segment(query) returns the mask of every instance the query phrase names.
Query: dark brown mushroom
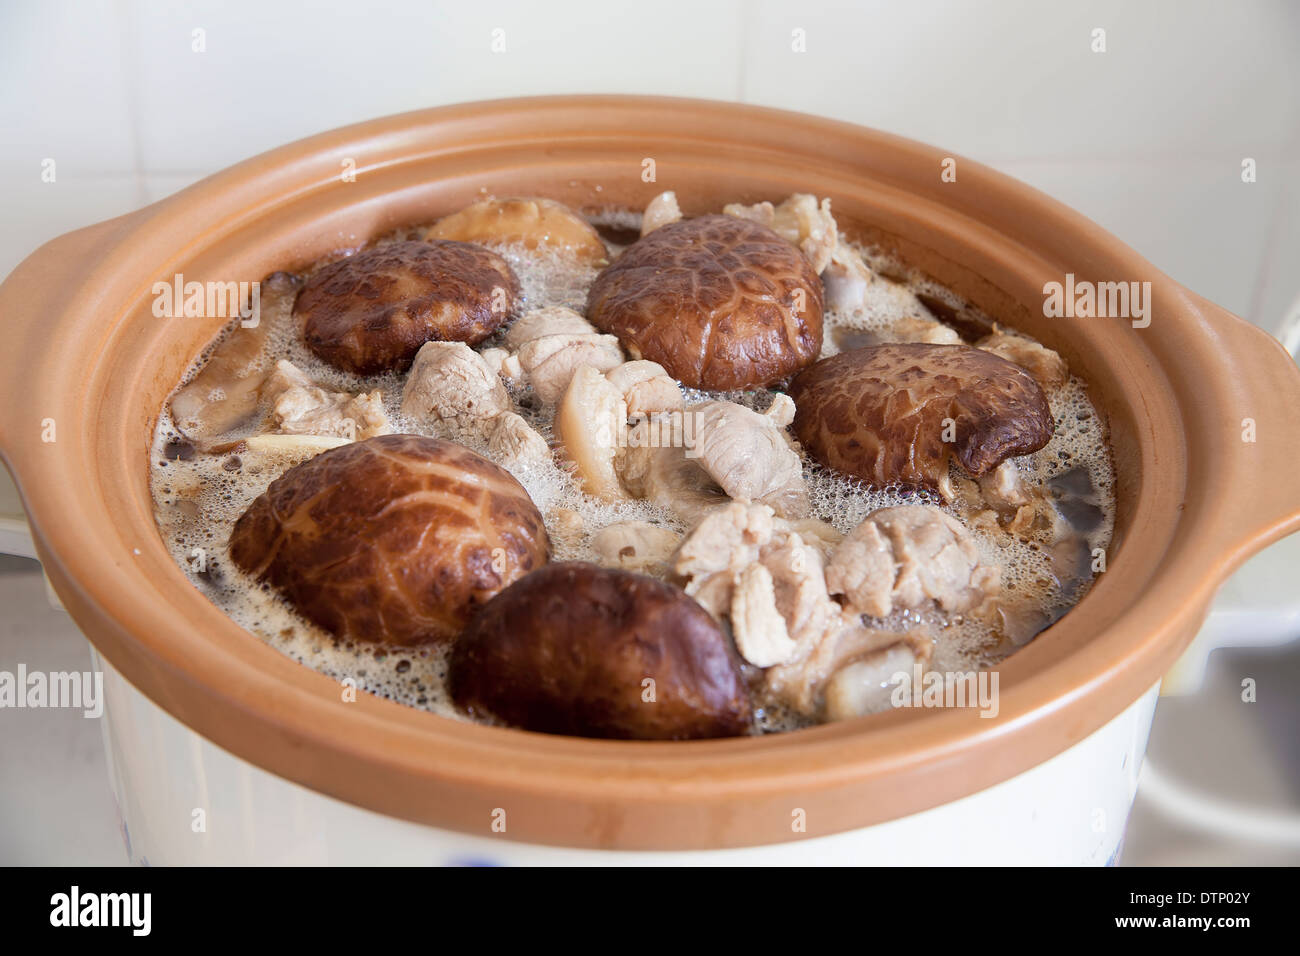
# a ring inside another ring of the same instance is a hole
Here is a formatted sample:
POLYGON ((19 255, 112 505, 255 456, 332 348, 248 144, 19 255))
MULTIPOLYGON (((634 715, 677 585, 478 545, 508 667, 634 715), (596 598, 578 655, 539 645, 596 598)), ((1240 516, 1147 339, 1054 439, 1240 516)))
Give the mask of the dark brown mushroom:
POLYGON ((406 240, 375 246, 322 268, 310 278, 296 301, 293 313, 304 320, 303 335, 312 353, 336 368, 362 375, 407 368, 421 346, 429 341, 458 341, 473 345, 485 339, 511 316, 520 294, 519 282, 509 264, 496 253, 476 245, 443 240, 420 241, 406 240))
POLYGON ((726 390, 767 385, 782 380, 816 359, 822 344, 823 292, 821 282, 805 255, 764 225, 730 216, 710 215, 662 226, 637 241, 597 277, 588 294, 587 317, 598 329, 616 335, 633 356, 657 362, 684 385, 713 390, 726 390))
POLYGON ((792 429, 804 448, 823 465, 879 485, 898 483, 936 489, 948 496, 947 465, 953 454, 970 475, 980 476, 1010 457, 1027 454, 1044 446, 1053 435, 1054 423, 1043 391, 1027 371, 989 352, 966 345, 910 344, 886 344, 845 352, 813 365, 795 378, 789 391, 797 406, 792 429))
POLYGON ((751 729, 751 707, 734 647, 706 611, 681 590, 645 575, 578 562, 550 564, 512 584, 484 607, 452 649, 448 681, 455 702, 474 716, 491 716, 515 726, 546 733, 621 739, 690 739, 742 735, 751 729))
POLYGON ((230 554, 236 566, 274 586, 302 615, 340 638, 410 645, 448 640, 459 633, 476 609, 516 579, 548 561, 550 545, 540 513, 522 486, 507 472, 460 444, 414 435, 388 435, 341 446, 304 461, 274 481, 237 521, 230 539, 230 554))

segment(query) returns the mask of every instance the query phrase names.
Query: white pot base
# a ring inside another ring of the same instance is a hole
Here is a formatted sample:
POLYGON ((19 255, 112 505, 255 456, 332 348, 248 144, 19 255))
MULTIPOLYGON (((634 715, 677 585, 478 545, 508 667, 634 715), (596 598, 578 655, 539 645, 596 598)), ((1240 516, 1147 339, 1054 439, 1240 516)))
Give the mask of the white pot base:
POLYGON ((1158 694, 1158 685, 1102 728, 1061 754, 1003 783, 940 807, 878 825, 821 838, 749 848, 709 851, 643 852, 586 850, 518 843, 503 834, 478 836, 442 830, 385 816, 330 798, 261 770, 207 741, 157 707, 95 653, 95 666, 104 670, 104 730, 110 774, 130 860, 142 865, 543 865, 584 864, 762 865, 766 864, 1043 865, 1103 864, 1116 862, 1158 694))

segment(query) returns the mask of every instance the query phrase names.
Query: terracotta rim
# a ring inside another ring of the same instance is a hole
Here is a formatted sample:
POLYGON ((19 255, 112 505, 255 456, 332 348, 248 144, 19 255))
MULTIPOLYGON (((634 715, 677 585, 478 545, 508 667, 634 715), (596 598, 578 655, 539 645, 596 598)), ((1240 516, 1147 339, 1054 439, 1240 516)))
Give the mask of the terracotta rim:
POLYGON ((641 97, 550 97, 461 105, 386 118, 313 137, 249 160, 142 211, 58 239, 33 254, 0 287, 0 313, 9 341, 0 359, 0 448, 18 483, 48 575, 76 622, 116 669, 172 715, 231 752, 286 778, 374 811, 446 828, 487 835, 494 808, 507 810, 508 839, 571 846, 631 849, 721 848, 821 836, 919 811, 977 791, 1035 765, 1081 739, 1125 708, 1157 680, 1193 636, 1217 585, 1250 554, 1300 525, 1300 486, 1290 453, 1299 441, 1300 371, 1273 339, 1180 287, 1094 224, 1023 185, 959 157, 957 183, 940 182, 941 150, 858 127, 786 112, 713 102, 641 97), (163 278, 255 278, 462 204, 481 187, 499 194, 537 192, 575 204, 641 204, 661 189, 676 188, 689 213, 735 199, 778 198, 795 189, 833 196, 837 213, 983 306, 1059 348, 1089 381, 1112 426, 1122 504, 1107 571, 1074 611, 1001 666, 1000 716, 986 721, 972 712, 897 712, 778 737, 662 745, 569 739, 456 723, 370 697, 343 704, 337 684, 289 660, 236 626, 187 583, 158 537, 152 518, 143 458, 154 413, 190 358, 220 324, 152 318, 150 287, 163 278), (1080 279, 1151 281, 1154 321, 1141 331, 1120 320, 1048 320, 1041 315, 1042 284, 1070 271, 1080 279), (656 158, 658 183, 640 181, 644 157, 656 158), (807 833, 790 832, 795 807, 806 811, 807 833), (342 185, 339 167, 351 157, 358 181, 342 185), (1257 442, 1241 441, 1244 418, 1254 418, 1257 442), (57 441, 40 438, 52 418, 57 441))

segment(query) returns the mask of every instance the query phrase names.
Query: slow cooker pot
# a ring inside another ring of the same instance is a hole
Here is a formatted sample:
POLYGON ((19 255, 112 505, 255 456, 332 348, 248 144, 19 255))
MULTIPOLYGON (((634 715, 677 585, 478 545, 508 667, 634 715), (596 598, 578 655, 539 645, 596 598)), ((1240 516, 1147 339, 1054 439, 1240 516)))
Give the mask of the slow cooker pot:
POLYGON ((399 115, 316 136, 249 160, 141 211, 55 239, 32 255, 1 285, 0 450, 18 483, 45 572, 107 671, 109 755, 134 857, 160 863, 198 860, 463 862, 625 860, 933 862, 1106 860, 1114 856, 1132 797, 1158 680, 1195 634, 1218 584, 1248 556, 1300 525, 1300 478, 1293 467, 1300 438, 1300 370, 1272 338, 1180 286, 1094 224, 1034 190, 963 158, 944 178, 946 152, 875 131, 789 112, 694 100, 582 96, 483 102, 399 115), (401 225, 434 219, 484 194, 550 196, 576 207, 641 207, 662 189, 675 189, 687 215, 801 191, 829 197, 845 230, 883 245, 994 316, 1059 351, 1086 381, 1110 428, 1117 479, 1117 525, 1103 575, 1073 611, 1000 665, 999 711, 907 709, 779 736, 680 743, 615 742, 556 737, 452 721, 363 694, 350 703, 335 682, 291 661, 236 625, 190 585, 158 538, 147 481, 150 434, 162 402, 224 320, 154 317, 151 288, 156 281, 252 280, 350 248, 401 225), (1150 322, 1045 315, 1045 284, 1150 281, 1150 322))

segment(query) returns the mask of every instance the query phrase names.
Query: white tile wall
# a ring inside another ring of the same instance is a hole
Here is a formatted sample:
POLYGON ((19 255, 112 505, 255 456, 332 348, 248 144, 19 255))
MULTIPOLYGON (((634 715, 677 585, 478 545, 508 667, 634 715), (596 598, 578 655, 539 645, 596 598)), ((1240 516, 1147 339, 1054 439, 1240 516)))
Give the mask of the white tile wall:
POLYGON ((659 0, 630 11, 620 4, 587 0, 561 5, 531 2, 419 3, 330 0, 318 3, 147 3, 128 6, 128 70, 140 101, 142 162, 147 170, 206 172, 308 134, 379 115, 472 99, 580 91, 649 92, 732 99, 736 90, 740 56, 738 2, 702 3, 691 0, 659 0), (204 52, 195 52, 195 30, 203 30, 204 52))
POLYGON ((124 20, 114 0, 20 0, 0 6, 0 171, 6 180, 3 196, 8 200, 16 183, 29 175, 39 180, 43 159, 54 158, 56 177, 137 172, 136 132, 123 57, 124 20))
POLYGON ((140 176, 134 173, 77 174, 65 171, 65 166, 57 166, 55 182, 43 182, 37 165, 16 171, 8 170, 0 175, 0 277, 5 276, 29 254, 46 241, 89 224, 122 215, 146 204, 149 200, 140 176))
POLYGON ((1276 210, 1265 245, 1265 252, 1257 280, 1255 296, 1248 316, 1259 324, 1276 331, 1278 319, 1290 315, 1292 324, 1291 341, 1300 345, 1300 330, 1295 327, 1300 321, 1300 159, 1278 167, 1277 173, 1281 188, 1276 210))
MULTIPOLYGON (((1288 232, 1300 240, 1300 220, 1292 218, 1287 226, 1278 221, 1286 179, 1285 165, 1262 163, 1256 183, 1243 183, 1238 158, 1224 157, 1140 161, 1012 160, 996 163, 1004 171, 1059 199, 1125 240, 1165 272, 1179 278, 1214 302, 1271 329, 1281 314, 1261 310, 1257 294, 1272 244, 1288 232)), ((1300 294, 1300 274, 1292 269, 1292 290, 1300 294)))
POLYGON ((1300 157, 1300 5, 1285 0, 1101 2, 1064 5, 1015 0, 976 4, 955 0, 837 0, 816 4, 787 0, 662 0, 633 6, 600 0, 451 2, 252 0, 9 0, 0 9, 0 275, 52 235, 157 199, 237 160, 311 133, 378 115, 431 105, 500 96, 583 91, 652 92, 749 101, 834 116, 940 144, 1025 179, 1090 215, 1192 288, 1272 329, 1300 294, 1300 199, 1295 176, 1300 157), (1259 162, 1259 183, 1240 183, 1240 161, 1248 155, 1259 162), (56 183, 41 182, 41 162, 56 160, 56 183), (1095 28, 1106 30, 1106 53, 1091 51, 1095 28), (797 30, 806 52, 794 51, 797 30))
POLYGON ((757 0, 747 32, 744 97, 888 129, 990 162, 1001 160, 1179 157, 1262 152, 1294 144, 1300 105, 1300 8, 1280 0, 1242 0, 1229 4, 1200 0, 1104 0, 1067 4, 1014 0, 971 4, 956 0, 914 0, 908 3, 844 0, 815 4, 757 0), (1092 30, 1105 29, 1106 52, 1092 52, 1092 30), (793 52, 792 33, 804 30, 806 53, 793 52))

